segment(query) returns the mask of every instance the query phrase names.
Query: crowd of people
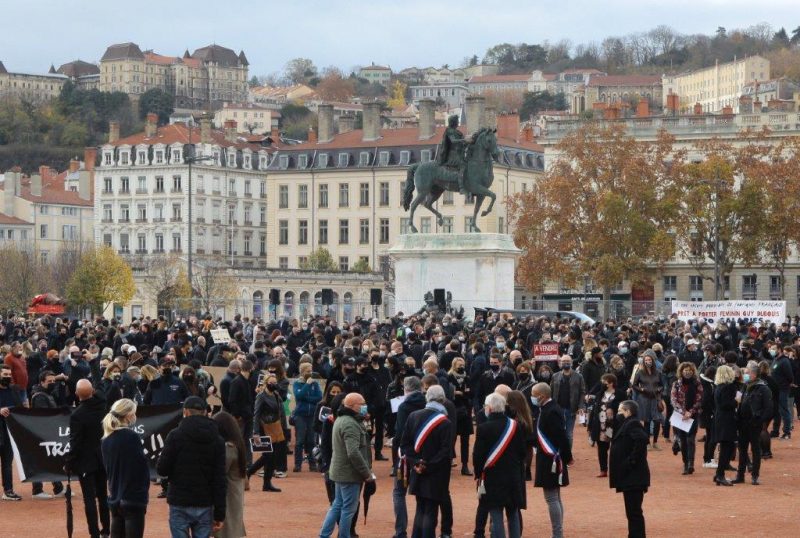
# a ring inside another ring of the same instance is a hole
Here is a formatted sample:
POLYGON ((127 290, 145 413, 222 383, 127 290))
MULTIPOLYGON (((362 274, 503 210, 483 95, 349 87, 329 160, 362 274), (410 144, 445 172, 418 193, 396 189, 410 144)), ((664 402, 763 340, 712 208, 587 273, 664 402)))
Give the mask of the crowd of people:
MULTIPOLYGON (((454 513, 449 488, 452 466, 474 479, 479 499, 473 536, 484 537, 488 523, 492 537, 520 537, 527 481, 543 491, 555 537, 563 536, 563 504, 559 489, 568 486, 575 429, 582 427, 597 452, 599 475, 623 495, 630 536, 646 536, 641 501, 651 482, 646 455, 666 444, 682 460, 684 476, 695 472, 697 442, 703 442, 702 468, 713 468, 715 485, 759 484, 762 460, 772 458, 771 441, 792 437, 794 406, 800 411, 800 340, 797 317, 779 326, 656 319, 609 321, 591 326, 569 318, 479 316, 468 322, 455 315, 424 311, 413 315, 339 322, 330 318, 260 320, 237 316, 228 322, 209 316, 177 320, 143 318, 127 323, 106 319, 10 318, 0 322, 0 458, 4 501, 22 500, 13 489, 11 444, 5 421, 15 407, 51 408, 74 407, 70 420, 70 451, 65 458, 65 470, 80 481, 90 536, 144 536, 150 483, 143 449, 131 441, 138 406, 179 404, 184 418, 168 436, 156 466, 173 536, 245 536, 244 495, 256 473, 263 474, 261 491, 280 495, 279 480, 289 474, 289 456, 293 456, 292 472, 320 472, 331 505, 318 536, 354 537, 362 496, 376 489, 372 460, 391 460, 394 538, 405 538, 409 530, 407 496, 417 497, 410 535, 422 538, 451 537, 454 513), (533 355, 534 344, 558 342, 559 360, 542 360, 533 355), (226 329, 228 338, 215 343, 213 330, 226 329), (225 368, 225 376, 212 377, 209 366, 225 368)), ((34 500, 64 495, 64 484, 56 482, 48 494, 42 484, 31 484, 34 500)))

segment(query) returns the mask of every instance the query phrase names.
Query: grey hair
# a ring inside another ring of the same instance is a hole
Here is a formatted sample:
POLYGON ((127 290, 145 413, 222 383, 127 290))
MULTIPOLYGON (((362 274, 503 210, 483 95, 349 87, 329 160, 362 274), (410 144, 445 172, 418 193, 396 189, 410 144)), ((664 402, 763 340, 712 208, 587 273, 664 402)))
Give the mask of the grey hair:
POLYGON ((434 402, 444 403, 445 399, 445 395, 444 390, 440 385, 433 385, 428 388, 425 395, 427 402, 436 401, 434 402))
POLYGON ((749 370, 758 372, 759 370, 758 362, 753 360, 750 360, 747 362, 746 369, 749 370))
POLYGON ((409 393, 416 392, 420 392, 422 387, 420 379, 415 376, 404 377, 403 384, 404 392, 409 393))
POLYGON ((497 393, 492 393, 487 395, 485 399, 485 406, 489 408, 490 412, 495 413, 504 412, 506 405, 506 399, 501 395, 497 393))

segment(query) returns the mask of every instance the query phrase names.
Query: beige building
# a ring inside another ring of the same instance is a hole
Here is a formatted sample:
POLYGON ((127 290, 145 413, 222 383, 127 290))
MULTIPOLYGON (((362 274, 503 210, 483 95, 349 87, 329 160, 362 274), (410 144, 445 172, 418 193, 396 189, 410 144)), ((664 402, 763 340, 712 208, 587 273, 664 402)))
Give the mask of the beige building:
POLYGON ((373 63, 369 66, 363 67, 359 70, 358 77, 366 80, 371 83, 377 83, 382 85, 387 88, 391 80, 392 72, 390 68, 388 67, 376 65, 373 63))
POLYGON ((222 108, 216 111, 214 117, 214 126, 222 129, 227 121, 236 121, 239 132, 255 134, 268 134, 279 127, 280 112, 251 103, 224 103, 222 108))
POLYGON ((143 52, 136 43, 124 43, 109 46, 100 61, 99 90, 104 91, 120 91, 128 94, 135 100, 149 89, 158 88, 175 96, 175 108, 200 110, 210 108, 215 109, 221 107, 224 102, 245 102, 248 96, 248 61, 243 51, 237 55, 233 50, 217 45, 212 45, 198 49, 191 54, 187 50, 182 57, 165 56, 149 51, 143 52))
POLYGON ((61 250, 73 248, 81 243, 91 243, 94 238, 94 218, 91 177, 96 152, 91 148, 86 151, 86 162, 82 165, 77 161, 71 161, 69 170, 59 174, 44 166, 40 168, 39 173, 25 178, 17 171, 6 172, 0 192, 0 206, 2 213, 0 220, 0 240, 13 241, 38 253, 44 264, 61 250))
POLYGON ((667 96, 672 93, 678 96, 679 112, 693 111, 695 103, 701 104, 703 112, 719 112, 725 107, 732 107, 734 112, 738 112, 739 98, 747 84, 756 81, 766 81, 770 79, 770 61, 760 56, 752 56, 721 64, 717 61, 714 66, 677 75, 663 76, 663 107, 667 108, 667 96))
POLYGON ((0 99, 11 99, 20 100, 36 104, 47 102, 58 97, 65 82, 70 79, 66 76, 58 73, 34 74, 15 72, 9 72, 0 60, 0 99))
POLYGON ((661 105, 662 99, 662 80, 660 76, 640 75, 596 75, 590 77, 584 88, 581 104, 573 103, 576 113, 591 109, 596 102, 608 105, 625 103, 634 105, 642 100, 646 100, 650 109, 661 105))

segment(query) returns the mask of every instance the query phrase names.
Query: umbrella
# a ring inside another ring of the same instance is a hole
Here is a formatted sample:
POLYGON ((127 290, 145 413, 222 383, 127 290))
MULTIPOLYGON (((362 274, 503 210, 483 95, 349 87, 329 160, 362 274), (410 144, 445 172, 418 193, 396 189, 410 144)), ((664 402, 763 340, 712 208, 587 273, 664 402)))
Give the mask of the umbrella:
POLYGON ((67 534, 68 538, 72 538, 73 534, 73 518, 72 499, 71 482, 70 484, 71 477, 70 473, 67 473, 67 483, 65 491, 66 515, 66 520, 67 534))
POLYGON ((365 525, 368 512, 369 507, 370 497, 375 494, 376 490, 376 482, 373 478, 373 480, 366 482, 364 487, 363 496, 364 511, 365 525))

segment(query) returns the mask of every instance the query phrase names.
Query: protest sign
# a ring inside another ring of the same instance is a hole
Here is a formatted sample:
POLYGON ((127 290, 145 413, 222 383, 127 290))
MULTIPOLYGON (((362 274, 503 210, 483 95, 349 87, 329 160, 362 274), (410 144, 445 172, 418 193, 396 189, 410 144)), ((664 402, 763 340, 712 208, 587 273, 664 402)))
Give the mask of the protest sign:
POLYGON ((729 301, 695 302, 687 301, 672 301, 672 313, 681 321, 697 320, 712 324, 719 322, 727 323, 734 322, 752 323, 756 325, 768 325, 772 323, 779 325, 786 320, 786 301, 734 300, 729 301))
POLYGON ((533 349, 533 356, 535 361, 556 361, 559 357, 559 343, 545 343, 543 344, 534 344, 533 349))

